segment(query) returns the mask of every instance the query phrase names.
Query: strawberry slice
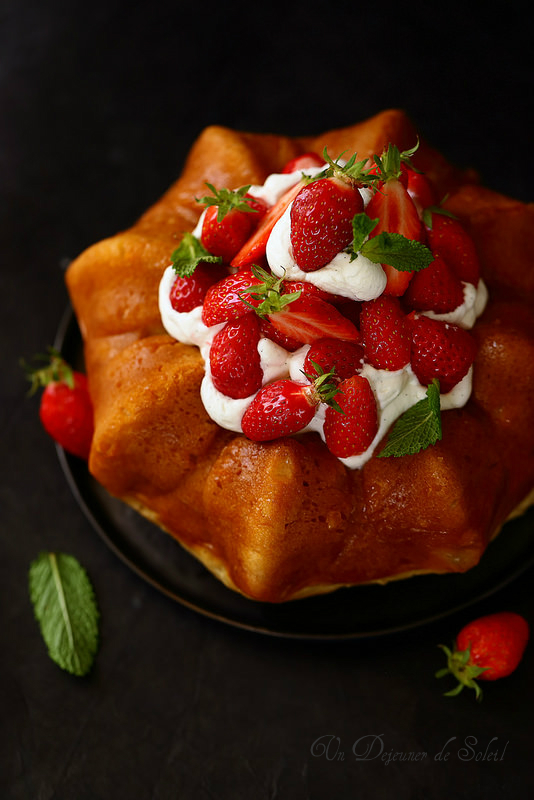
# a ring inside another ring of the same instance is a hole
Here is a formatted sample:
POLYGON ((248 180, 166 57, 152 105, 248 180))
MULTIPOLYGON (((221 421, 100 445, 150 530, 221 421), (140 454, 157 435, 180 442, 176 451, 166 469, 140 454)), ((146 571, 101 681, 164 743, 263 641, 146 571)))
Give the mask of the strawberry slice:
POLYGON ((274 327, 285 336, 304 344, 310 344, 317 339, 325 337, 340 339, 356 342, 360 340, 358 329, 333 306, 317 297, 310 295, 302 295, 279 310, 267 312, 267 317, 274 327))
POLYGON ((401 308, 399 299, 392 296, 382 295, 374 300, 363 302, 360 315, 360 329, 366 360, 375 368, 395 371, 402 368, 409 362, 411 345, 410 330, 406 317, 401 308))
POLYGON ((245 413, 242 419, 242 429, 245 436, 254 441, 267 441, 299 432, 311 422, 319 402, 319 396, 313 384, 302 383, 286 379, 282 379, 267 385, 259 391, 245 413))
POLYGON ((463 303, 464 297, 462 283, 444 259, 435 254, 434 260, 428 267, 414 275, 405 293, 404 298, 405 303, 409 309, 414 310, 426 311, 430 310, 440 314, 452 311, 463 303))
MULTIPOLYGON (((366 214, 372 219, 378 218, 378 223, 371 233, 369 238, 373 238, 383 231, 391 233, 398 233, 409 239, 421 241, 423 237, 422 227, 416 207, 408 191, 400 180, 396 178, 391 178, 379 184, 377 189, 366 208, 366 214)), ((400 271, 389 265, 381 264, 387 276, 387 283, 383 294, 398 296, 404 294, 412 277, 413 273, 408 271, 400 271)))
POLYGON ((476 356, 477 346, 474 337, 467 331, 455 325, 413 313, 409 315, 412 339, 411 366, 421 384, 429 385, 435 377, 439 380, 441 393, 448 393, 466 375, 476 356))
POLYGON ((308 377, 315 378, 324 373, 333 373, 332 378, 339 381, 345 380, 360 372, 363 364, 364 352, 362 346, 354 342, 324 337, 313 342, 304 360, 303 369, 308 377))
POLYGON ((267 242, 272 231, 275 225, 301 190, 304 182, 300 181, 283 194, 276 204, 269 209, 261 221, 257 229, 241 248, 233 258, 230 265, 239 269, 257 262, 265 256, 267 242))
POLYGON ((259 320, 254 312, 248 312, 244 316, 226 323, 225 327, 216 334, 211 345, 209 355, 212 380, 216 389, 225 395, 235 399, 248 397, 260 389, 263 378, 263 373, 257 348, 260 336, 259 320))
POLYGON ((371 444, 378 430, 378 416, 376 402, 372 389, 367 379, 359 374, 342 381, 339 385, 339 391, 334 398, 340 410, 330 405, 325 411, 324 431, 325 441, 330 451, 339 458, 346 458, 363 453, 371 444))
POLYGON ((316 271, 327 264, 353 240, 352 221, 355 214, 363 212, 363 200, 359 191, 350 183, 338 177, 333 176, 317 180, 303 187, 295 199, 291 208, 291 243, 295 260, 299 268, 306 272, 316 271))
POLYGON ((429 247, 446 261, 461 281, 467 282, 477 286, 480 278, 480 264, 474 242, 458 220, 437 210, 429 209, 423 217, 425 224, 429 247))

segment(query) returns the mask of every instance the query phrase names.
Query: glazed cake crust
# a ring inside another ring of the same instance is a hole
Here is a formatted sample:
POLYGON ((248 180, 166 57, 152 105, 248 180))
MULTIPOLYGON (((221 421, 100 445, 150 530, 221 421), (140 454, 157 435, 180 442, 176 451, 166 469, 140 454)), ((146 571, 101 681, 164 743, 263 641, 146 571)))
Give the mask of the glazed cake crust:
POLYGON ((278 602, 331 590, 338 586, 396 579, 419 573, 462 572, 477 564, 492 537, 530 492, 534 483, 534 324, 532 308, 534 285, 529 240, 534 221, 534 208, 480 187, 474 172, 455 169, 423 140, 413 163, 428 174, 475 241, 491 300, 473 332, 479 345, 471 398, 464 408, 443 413, 443 441, 416 455, 397 458, 373 458, 360 470, 349 470, 330 453, 315 433, 259 444, 217 426, 206 414, 198 392, 204 371, 199 349, 176 342, 163 331, 158 306, 158 285, 183 232, 193 229, 201 210, 195 199, 205 193, 206 181, 219 188, 259 184, 293 157, 309 150, 337 155, 346 150, 362 158, 380 152, 391 141, 402 150, 413 146, 418 134, 404 113, 392 109, 351 127, 304 139, 243 133, 215 126, 206 129, 194 144, 180 178, 132 228, 89 248, 71 264, 66 282, 84 340, 86 366, 95 412, 95 433, 89 461, 90 472, 108 490, 165 529, 228 586, 255 600, 278 602))

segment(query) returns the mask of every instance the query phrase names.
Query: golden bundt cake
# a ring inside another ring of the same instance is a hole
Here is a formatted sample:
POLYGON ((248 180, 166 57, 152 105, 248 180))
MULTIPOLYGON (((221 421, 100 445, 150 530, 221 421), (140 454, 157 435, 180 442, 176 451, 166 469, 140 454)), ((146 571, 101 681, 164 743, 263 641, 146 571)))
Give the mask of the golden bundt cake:
POLYGON ((132 228, 87 249, 68 268, 67 285, 83 338, 86 366, 95 412, 95 433, 89 461, 89 472, 109 491, 167 531, 229 587, 256 601, 279 602, 329 591, 341 586, 387 581, 423 573, 464 572, 478 563, 488 544, 511 515, 527 506, 534 482, 534 322, 531 307, 534 285, 529 238, 534 222, 534 208, 480 187, 473 172, 456 169, 422 139, 412 158, 413 166, 425 174, 474 241, 490 299, 472 331, 477 347, 472 373, 472 390, 467 403, 442 413, 442 437, 433 446, 398 457, 379 457, 383 440, 360 468, 352 469, 332 452, 315 430, 260 442, 218 424, 207 413, 200 393, 206 367, 199 347, 177 341, 163 326, 158 300, 160 282, 183 235, 196 227, 203 208, 196 199, 207 193, 207 186, 233 188, 263 185, 266 178, 303 153, 327 151, 333 160, 345 152, 366 160, 394 143, 401 152, 413 148, 419 136, 404 112, 390 110, 350 127, 303 139, 236 132, 222 127, 208 127, 193 145, 180 178, 132 228))

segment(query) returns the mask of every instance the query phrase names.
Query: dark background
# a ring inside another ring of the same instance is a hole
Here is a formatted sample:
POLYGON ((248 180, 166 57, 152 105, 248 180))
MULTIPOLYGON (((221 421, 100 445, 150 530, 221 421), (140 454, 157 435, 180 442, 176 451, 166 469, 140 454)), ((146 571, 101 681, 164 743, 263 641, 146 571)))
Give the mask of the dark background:
POLYGON ((442 664, 437 642, 450 643, 459 627, 476 614, 507 609, 519 611, 533 624, 532 569, 493 596, 441 621, 390 637, 325 643, 279 639, 236 629, 197 614, 167 598, 128 569, 95 534, 70 493, 53 446, 39 426, 36 399, 26 399, 27 385, 17 360, 43 351, 53 340, 67 301, 63 280, 64 265, 91 243, 129 225, 178 175, 190 144, 205 125, 215 123, 251 130, 304 135, 353 122, 392 106, 405 108, 428 139, 459 166, 474 166, 490 187, 530 201, 533 76, 529 18, 520 13, 525 4, 509 2, 490 11, 485 4, 366 4, 286 3, 284 8, 256 3, 79 2, 1 0, 0 5, 0 101, 1 417, 0 501, 2 554, 0 560, 0 797, 10 800, 75 800, 209 798, 468 798, 525 798, 532 795, 532 644, 516 674, 490 686, 480 706, 467 691, 455 699, 444 698, 433 674, 442 664), (48 659, 27 596, 27 568, 43 548, 74 553, 91 574, 102 615, 100 651, 92 674, 83 680, 67 675, 48 659), (354 761, 350 747, 362 736, 383 734, 384 752, 427 752, 421 762, 354 761), (336 738, 326 757, 311 754, 312 743, 323 736, 338 737, 345 759, 335 758, 336 738), (460 752, 466 737, 475 737, 480 760, 460 752), (490 741, 499 761, 481 758, 490 741), (451 753, 447 762, 433 759, 444 748, 451 753))

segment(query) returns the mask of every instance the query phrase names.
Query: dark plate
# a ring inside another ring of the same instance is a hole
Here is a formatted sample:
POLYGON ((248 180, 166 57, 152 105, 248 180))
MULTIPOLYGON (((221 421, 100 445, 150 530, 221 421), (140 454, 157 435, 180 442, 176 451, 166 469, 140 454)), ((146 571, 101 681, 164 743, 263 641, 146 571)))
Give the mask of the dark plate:
MULTIPOLYGON (((330 594, 278 605, 250 601, 225 587, 169 536, 121 502, 111 497, 89 474, 84 462, 68 455, 58 446, 59 458, 74 496, 97 533, 122 560, 145 580, 176 601, 202 614, 234 626, 272 635, 297 638, 338 639, 386 635, 429 623, 459 610, 490 595, 511 581, 534 562, 534 509, 507 524, 501 534, 488 548, 479 566, 462 575, 422 576, 381 586, 373 585, 339 590, 330 594)), ((68 308, 59 330, 55 345, 69 362, 81 367, 83 363, 81 336, 74 316, 68 308)))

